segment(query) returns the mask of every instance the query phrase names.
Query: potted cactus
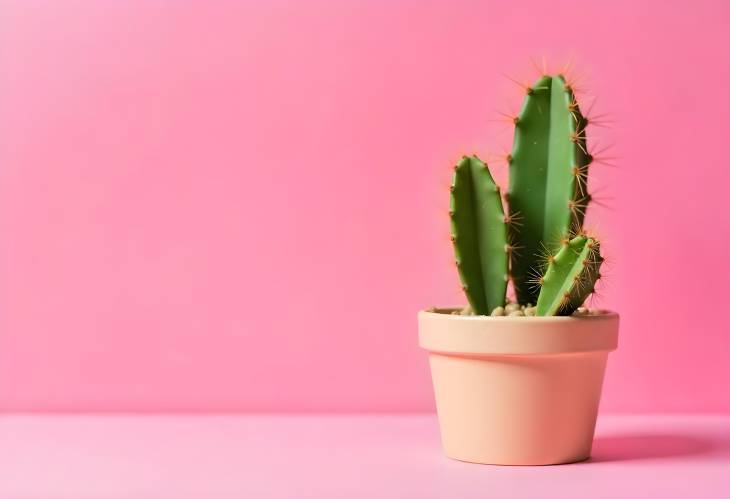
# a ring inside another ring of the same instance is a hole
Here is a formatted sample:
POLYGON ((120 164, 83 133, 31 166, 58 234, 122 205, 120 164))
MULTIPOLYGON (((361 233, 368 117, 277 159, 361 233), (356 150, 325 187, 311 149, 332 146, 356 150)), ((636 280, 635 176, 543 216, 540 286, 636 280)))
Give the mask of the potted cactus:
POLYGON ((607 311, 586 309, 583 305, 601 277, 601 246, 597 238, 583 229, 586 208, 591 200, 588 190, 588 169, 596 160, 589 152, 586 139, 588 120, 581 112, 573 90, 564 77, 544 75, 528 89, 521 112, 516 118, 513 148, 509 157, 509 189, 504 199, 485 162, 474 156, 466 156, 455 166, 450 196, 451 235, 456 266, 469 305, 463 309, 431 309, 419 312, 419 344, 428 351, 443 446, 448 457, 477 463, 535 465, 573 462, 589 458, 607 356, 617 345, 618 315, 607 311), (516 301, 507 303, 506 294, 511 280, 516 301))

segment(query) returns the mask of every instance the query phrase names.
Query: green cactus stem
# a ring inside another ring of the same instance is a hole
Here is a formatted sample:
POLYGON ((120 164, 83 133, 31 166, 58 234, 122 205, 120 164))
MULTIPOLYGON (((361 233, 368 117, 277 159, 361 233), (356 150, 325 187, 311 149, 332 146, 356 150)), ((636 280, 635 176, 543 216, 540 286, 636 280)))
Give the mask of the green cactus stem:
POLYGON ((464 156, 455 168, 451 190, 450 210, 451 226, 451 239, 453 243, 457 267, 462 285, 472 310, 478 315, 487 315, 498 306, 504 306, 508 276, 509 254, 512 248, 508 243, 508 237, 500 191, 493 179, 486 164, 475 156, 470 157, 464 156))
POLYGON ((540 255, 546 251, 553 252, 559 247, 560 239, 572 230, 578 231, 582 226, 589 197, 587 191, 587 170, 591 159, 587 152, 585 134, 586 120, 581 114, 573 92, 562 76, 543 76, 528 91, 520 114, 516 120, 513 150, 509 157, 510 173, 508 198, 510 217, 520 218, 520 227, 510 226, 511 241, 522 250, 512 255, 511 270, 518 301, 523 304, 536 302, 536 291, 529 284, 529 276, 539 268, 540 255))
POLYGON ((564 243, 560 250, 554 255, 549 255, 547 269, 543 276, 539 278, 540 288, 536 312, 537 316, 569 315, 584 303, 585 299, 593 292, 596 282, 600 277, 600 267, 603 259, 600 253, 600 244, 596 239, 583 235, 579 235, 564 243))

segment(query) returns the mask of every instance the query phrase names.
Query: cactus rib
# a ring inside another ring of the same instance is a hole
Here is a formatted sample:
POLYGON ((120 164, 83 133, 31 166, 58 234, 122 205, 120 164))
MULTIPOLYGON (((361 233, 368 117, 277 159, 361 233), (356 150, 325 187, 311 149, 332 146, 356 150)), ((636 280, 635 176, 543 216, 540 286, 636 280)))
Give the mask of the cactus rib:
POLYGON ((500 192, 489 171, 488 166, 475 156, 470 157, 464 156, 455 168, 450 201, 451 233, 459 276, 471 307, 476 315, 488 315, 495 307, 504 305, 508 277, 509 249, 505 219, 500 192))
POLYGON ((600 277, 600 267, 603 260, 600 254, 600 243, 595 239, 581 234, 568 241, 555 255, 549 257, 547 270, 542 277, 536 312, 538 316, 557 315, 569 315, 576 309, 583 304, 588 295, 594 291, 595 283, 600 277))
POLYGON ((560 239, 573 230, 579 230, 582 226, 589 197, 587 193, 587 171, 590 160, 586 147, 585 130, 587 122, 580 112, 572 90, 562 76, 543 76, 528 92, 521 112, 515 124, 515 137, 510 160, 509 215, 519 214, 523 222, 519 231, 510 229, 512 239, 522 248, 520 255, 513 255, 511 271, 519 303, 535 303, 536 291, 529 286, 529 275, 539 268, 540 252, 557 250, 560 239))

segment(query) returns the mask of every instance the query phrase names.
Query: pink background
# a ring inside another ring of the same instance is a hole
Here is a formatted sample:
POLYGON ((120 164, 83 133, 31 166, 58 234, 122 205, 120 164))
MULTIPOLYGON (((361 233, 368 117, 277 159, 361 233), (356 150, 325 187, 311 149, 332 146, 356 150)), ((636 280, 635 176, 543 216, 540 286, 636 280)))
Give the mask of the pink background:
POLYGON ((308 2, 0 1, 0 10, 0 410, 77 411, 410 411, 433 410, 426 356, 416 346, 415 312, 422 307, 462 302, 448 244, 446 208, 449 167, 464 152, 495 158, 509 147, 511 132, 494 111, 517 111, 522 92, 501 73, 529 82, 535 75, 530 59, 546 55, 555 68, 573 56, 600 113, 610 113, 614 127, 590 131, 620 159, 618 168, 596 167, 594 179, 612 208, 593 212, 610 259, 609 280, 599 303, 622 313, 621 345, 610 361, 602 409, 612 411, 730 411, 730 333, 727 322, 730 240, 728 143, 730 6, 723 1, 661 2, 516 2, 308 2))

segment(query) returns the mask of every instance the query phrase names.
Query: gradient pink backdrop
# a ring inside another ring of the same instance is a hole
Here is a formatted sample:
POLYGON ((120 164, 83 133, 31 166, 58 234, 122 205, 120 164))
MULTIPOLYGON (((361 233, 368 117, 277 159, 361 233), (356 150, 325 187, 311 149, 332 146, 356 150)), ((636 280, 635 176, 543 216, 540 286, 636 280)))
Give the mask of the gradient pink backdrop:
POLYGON ((728 134, 730 63, 730 3, 719 1, 583 2, 570 1, 304 2, 21 1, 0 1, 0 408, 6 410, 420 411, 433 409, 426 357, 416 346, 415 311, 430 305, 462 302, 447 239, 446 203, 449 168, 462 152, 498 155, 509 146, 511 133, 494 112, 518 109, 521 93, 502 73, 528 81, 535 76, 529 59, 547 55, 555 67, 572 56, 597 100, 595 111, 611 113, 615 127, 590 131, 622 158, 618 169, 595 168, 596 178, 613 209, 596 212, 612 263, 601 304, 622 312, 621 346, 610 361, 602 409, 613 411, 730 411, 730 328, 727 321, 730 241, 728 134))

